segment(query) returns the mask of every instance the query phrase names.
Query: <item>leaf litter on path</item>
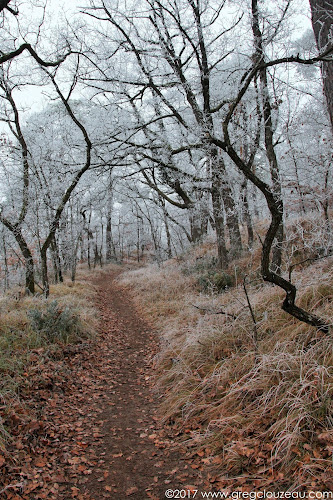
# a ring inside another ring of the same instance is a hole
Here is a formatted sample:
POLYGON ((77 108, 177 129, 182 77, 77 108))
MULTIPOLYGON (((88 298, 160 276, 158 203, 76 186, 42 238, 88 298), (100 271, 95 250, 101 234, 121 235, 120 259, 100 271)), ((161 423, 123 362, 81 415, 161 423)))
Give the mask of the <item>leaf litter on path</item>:
POLYGON ((203 485, 201 467, 193 468, 188 466, 189 459, 169 439, 170 430, 159 425, 157 396, 154 396, 152 359, 158 351, 158 340, 156 335, 140 318, 127 294, 115 281, 115 276, 102 273, 93 281, 97 288, 96 304, 101 320, 98 335, 95 340, 67 349, 61 358, 48 360, 36 370, 31 365, 31 372, 27 374, 28 385, 22 395, 26 408, 35 416, 29 420, 19 419, 15 436, 9 448, 10 457, 1 456, 0 465, 3 483, 1 498, 15 500, 47 499, 67 500, 72 498, 82 500, 118 499, 124 496, 137 500, 165 498, 165 490, 172 487, 182 489, 186 484, 203 485))

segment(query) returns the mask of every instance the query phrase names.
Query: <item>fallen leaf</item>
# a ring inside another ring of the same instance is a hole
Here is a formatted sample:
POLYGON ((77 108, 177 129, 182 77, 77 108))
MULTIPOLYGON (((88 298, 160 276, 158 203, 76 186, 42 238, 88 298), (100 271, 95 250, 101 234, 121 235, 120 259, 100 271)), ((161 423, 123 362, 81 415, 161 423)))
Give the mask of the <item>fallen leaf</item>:
POLYGON ((190 493, 194 495, 197 491, 199 489, 192 485, 186 485, 184 488, 184 489, 189 491, 190 493))
POLYGON ((47 463, 46 460, 42 459, 38 459, 35 463, 36 466, 39 467, 45 467, 46 463, 47 463))
POLYGON ((134 486, 135 487, 132 487, 126 490, 126 496, 129 496, 137 492, 138 490, 138 488, 134 486))

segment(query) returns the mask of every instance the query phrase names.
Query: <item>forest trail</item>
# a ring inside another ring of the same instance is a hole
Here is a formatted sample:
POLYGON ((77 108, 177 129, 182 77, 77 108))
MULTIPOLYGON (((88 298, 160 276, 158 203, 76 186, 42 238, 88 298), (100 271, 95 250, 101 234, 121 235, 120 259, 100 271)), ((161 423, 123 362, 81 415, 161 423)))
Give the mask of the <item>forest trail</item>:
POLYGON ((97 395, 92 385, 91 394, 85 394, 95 409, 91 424, 97 440, 91 444, 90 453, 94 453, 98 464, 86 478, 80 489, 84 498, 97 500, 101 498, 119 499, 129 497, 134 500, 155 499, 164 499, 167 487, 181 487, 180 481, 190 484, 195 473, 176 451, 172 451, 170 444, 162 430, 158 428, 158 418, 155 413, 157 402, 153 394, 151 384, 151 361, 157 349, 156 336, 138 315, 126 292, 115 282, 115 275, 101 274, 94 284, 98 287, 97 302, 101 317, 101 342, 98 355, 99 361, 87 375, 99 380, 97 395))
POLYGON ((67 478, 71 476, 73 482, 64 481, 55 498, 74 498, 90 500, 130 498, 134 500, 163 499, 168 488, 174 489, 201 483, 200 472, 191 467, 180 450, 174 447, 165 430, 159 426, 156 414, 157 398, 152 391, 152 360, 157 350, 157 337, 139 316, 126 292, 115 281, 116 275, 101 273, 94 281, 97 291, 97 305, 100 315, 100 335, 93 351, 74 357, 77 384, 81 386, 76 393, 72 393, 66 406, 71 412, 63 414, 64 420, 69 419, 73 424, 76 436, 68 435, 69 457, 65 466, 67 478))
POLYGON ((203 452, 193 453, 174 442, 176 432, 188 437, 187 431, 167 425, 161 425, 158 411, 160 400, 154 389, 154 357, 159 350, 157 334, 139 316, 127 290, 116 281, 121 271, 107 272, 103 270, 94 277, 93 284, 96 289, 94 301, 99 322, 99 331, 95 338, 76 345, 65 345, 53 355, 43 348, 31 351, 31 363, 25 374, 27 384, 22 390, 23 410, 19 407, 11 417, 13 438, 8 444, 11 457, 4 468, 4 458, 0 453, 0 500, 123 500, 163 500, 167 489, 187 489, 191 498, 191 487, 207 490, 211 487, 209 476, 203 481, 203 452))

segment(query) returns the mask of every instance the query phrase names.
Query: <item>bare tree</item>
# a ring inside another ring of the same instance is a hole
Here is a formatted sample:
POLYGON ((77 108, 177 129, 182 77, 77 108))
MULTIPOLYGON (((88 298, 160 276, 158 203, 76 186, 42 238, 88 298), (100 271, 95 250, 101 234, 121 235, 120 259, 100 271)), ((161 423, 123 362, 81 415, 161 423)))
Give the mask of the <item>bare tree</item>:
MULTIPOLYGON (((214 226, 216 233, 220 268, 228 265, 228 254, 225 241, 225 230, 228 229, 231 246, 230 253, 233 257, 239 256, 242 248, 237 209, 233 197, 221 149, 209 141, 209 135, 215 130, 214 116, 219 110, 212 107, 211 84, 212 74, 227 54, 223 55, 213 51, 212 44, 205 39, 205 31, 209 31, 221 17, 222 6, 215 5, 210 8, 195 1, 177 2, 171 5, 155 0, 147 0, 144 4, 150 15, 136 19, 135 14, 131 16, 114 8, 107 2, 94 2, 86 12, 91 16, 109 24, 117 30, 119 37, 118 46, 130 55, 136 68, 134 78, 128 79, 115 75, 110 76, 96 61, 94 68, 98 67, 99 76, 89 77, 86 81, 95 87, 107 89, 107 83, 121 85, 129 89, 128 94, 130 103, 141 102, 143 98, 149 107, 153 101, 154 114, 150 120, 145 118, 140 130, 149 131, 154 139, 155 151, 161 152, 164 146, 164 160, 163 153, 150 159, 158 165, 161 173, 158 183, 154 181, 148 169, 142 171, 146 181, 152 189, 159 189, 159 194, 164 197, 163 189, 160 189, 162 177, 179 197, 179 208, 191 209, 197 203, 184 186, 184 178, 176 173, 175 159, 192 152, 194 148, 189 143, 189 137, 205 139, 197 148, 201 150, 206 162, 206 179, 210 184, 213 212, 214 226), (163 144, 163 140, 157 141, 159 137, 167 137, 170 130, 170 120, 180 132, 181 148, 175 145, 175 133, 170 144, 163 144), (184 98, 187 104, 186 111, 181 111, 184 98), (157 123, 160 134, 151 127, 157 123), (162 130, 164 121, 166 125, 167 134, 162 130), (150 40, 146 35, 146 29, 150 30, 150 40), (157 64, 150 64, 154 60, 157 64), (175 104, 179 100, 179 107, 175 104)), ((131 131, 129 145, 142 149, 148 145, 134 139, 131 131)), ((217 45, 223 34, 219 34, 214 41, 217 45)), ((197 231, 193 231, 194 238, 197 231)))
MULTIPOLYGON (((264 124, 264 137, 266 154, 269 163, 272 182, 272 188, 278 201, 281 212, 281 223, 276 235, 276 244, 273 251, 272 263, 278 273, 281 271, 282 256, 283 228, 283 202, 280 177, 277 157, 275 152, 274 143, 274 135, 272 113, 272 105, 268 85, 268 80, 267 69, 264 65, 259 71, 260 87, 263 111, 262 116, 264 124)), ((254 54, 254 63, 258 66, 265 62, 265 49, 263 39, 263 35, 260 26, 260 16, 257 0, 252 0, 252 29, 254 40, 255 53, 254 54)), ((290 2, 288 2, 285 11, 286 11, 290 2)))
POLYGON ((72 86, 67 97, 64 96, 55 79, 54 75, 48 73, 56 91, 69 116, 75 125, 81 131, 85 145, 85 160, 83 165, 77 172, 64 192, 56 209, 53 218, 49 227, 48 233, 41 248, 42 276, 45 296, 49 296, 49 285, 47 263, 47 252, 54 239, 54 237, 59 226, 60 219, 64 209, 72 194, 79 182, 82 176, 88 171, 91 166, 91 161, 92 143, 90 139, 88 131, 81 121, 76 117, 69 102, 69 99, 73 89, 72 86))
POLYGON ((21 161, 21 176, 22 180, 21 199, 21 205, 18 211, 18 216, 15 221, 7 214, 4 207, 0 206, 0 220, 4 225, 13 235, 22 253, 25 263, 26 272, 25 285, 27 291, 31 293, 35 293, 34 266, 34 262, 32 254, 27 241, 23 234, 22 227, 28 212, 29 204, 30 168, 28 147, 22 131, 18 109, 14 99, 12 90, 8 82, 5 79, 3 72, 0 83, 0 87, 3 92, 3 96, 9 105, 11 110, 11 114, 3 119, 7 122, 19 146, 21 161))
MULTIPOLYGON (((235 149, 229 129, 234 115, 245 94, 256 77, 266 68, 278 65, 284 62, 293 62, 305 64, 315 64, 326 57, 326 53, 318 57, 304 60, 297 56, 290 56, 266 62, 262 57, 256 58, 252 67, 242 77, 242 86, 233 102, 229 107, 228 111, 223 121, 223 140, 212 138, 213 141, 227 153, 247 179, 257 187, 264 196, 271 216, 271 222, 263 242, 261 265, 261 271, 263 279, 278 286, 284 290, 286 295, 281 308, 296 318, 325 332, 329 332, 329 326, 324 319, 312 314, 296 305, 296 286, 289 280, 281 276, 272 266, 271 253, 274 242, 283 223, 283 201, 279 191, 275 187, 274 179, 270 186, 259 174, 252 169, 249 160, 243 159, 235 149)), ((258 4, 256 0, 252 0, 253 30, 256 48, 260 42, 260 35, 257 29, 258 4)), ((265 141, 266 148, 272 147, 271 132, 267 127, 265 141)), ((269 107, 266 111, 269 125, 269 107)))

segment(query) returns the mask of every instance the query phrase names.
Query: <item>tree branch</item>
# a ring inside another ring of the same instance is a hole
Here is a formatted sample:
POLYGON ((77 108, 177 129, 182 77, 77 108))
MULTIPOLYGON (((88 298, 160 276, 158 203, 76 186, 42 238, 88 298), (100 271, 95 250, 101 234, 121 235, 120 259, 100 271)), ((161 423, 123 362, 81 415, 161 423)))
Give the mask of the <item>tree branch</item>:
POLYGON ((72 52, 69 52, 57 60, 55 61, 44 61, 35 51, 30 44, 24 43, 17 49, 13 51, 6 54, 2 54, 0 57, 0 64, 2 64, 13 59, 21 54, 26 50, 27 50, 34 59, 43 67, 55 67, 62 63, 68 56, 72 52))
POLYGON ((0 12, 6 9, 11 13, 16 16, 18 15, 18 11, 13 9, 7 5, 9 4, 11 0, 0 0, 0 12))

